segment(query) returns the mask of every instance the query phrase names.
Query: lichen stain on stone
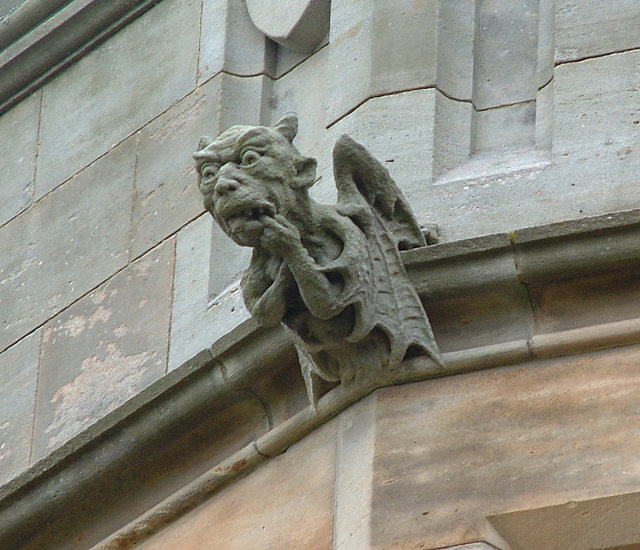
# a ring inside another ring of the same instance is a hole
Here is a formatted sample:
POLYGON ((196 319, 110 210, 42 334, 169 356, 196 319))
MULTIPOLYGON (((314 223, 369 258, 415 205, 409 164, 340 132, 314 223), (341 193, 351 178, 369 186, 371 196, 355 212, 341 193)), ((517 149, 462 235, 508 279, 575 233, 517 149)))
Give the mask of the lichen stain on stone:
POLYGON ((105 307, 100 305, 89 318, 88 323, 90 330, 94 327, 97 322, 101 322, 105 323, 109 320, 114 310, 105 307))
POLYGON ((119 338, 123 337, 124 336, 128 333, 128 327, 124 324, 120 325, 114 329, 114 335, 119 338))
POLYGON ((43 330, 42 337, 42 343, 43 345, 48 343, 50 339, 53 332, 53 327, 49 326, 48 326, 43 330))
POLYGON ((51 402, 54 406, 53 421, 46 429, 46 434, 52 434, 48 441, 48 448, 56 447, 95 422, 122 403, 135 395, 143 388, 138 386, 149 369, 148 362, 156 356, 155 352, 146 351, 130 355, 124 354, 116 343, 110 341, 107 345, 107 356, 102 358, 95 354, 83 360, 80 373, 69 383, 60 387, 52 397, 51 402))
POLYGON ((104 289, 97 290, 91 294, 91 299, 93 303, 97 305, 102 304, 107 297, 108 292, 106 288, 102 288, 104 289))
POLYGON ((144 258, 137 262, 132 266, 136 276, 140 276, 144 277, 148 276, 150 270, 151 264, 151 260, 148 258, 144 258))
MULTIPOLYGON (((65 329, 67 335, 73 338, 77 337, 84 331, 87 321, 86 316, 79 315, 71 318, 65 322, 62 326, 63 329, 65 329)), ((47 339, 48 342, 48 336, 47 339)))

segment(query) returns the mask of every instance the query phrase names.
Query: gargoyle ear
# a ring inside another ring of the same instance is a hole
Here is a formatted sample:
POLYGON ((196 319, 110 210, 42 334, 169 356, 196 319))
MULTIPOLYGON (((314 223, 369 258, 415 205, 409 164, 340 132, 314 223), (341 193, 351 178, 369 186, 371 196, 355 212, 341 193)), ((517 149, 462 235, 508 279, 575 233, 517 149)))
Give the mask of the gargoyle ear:
POLYGON ((301 189, 311 187, 316 180, 316 176, 317 160, 311 157, 301 157, 297 164, 296 188, 301 189))
POLYGON ((207 136, 202 136, 199 141, 198 146, 198 150, 200 150, 204 149, 213 143, 213 139, 207 136))
POLYGON ((293 112, 289 112, 274 125, 273 128, 286 138, 291 143, 295 137, 297 133, 298 127, 298 121, 297 114, 293 112))

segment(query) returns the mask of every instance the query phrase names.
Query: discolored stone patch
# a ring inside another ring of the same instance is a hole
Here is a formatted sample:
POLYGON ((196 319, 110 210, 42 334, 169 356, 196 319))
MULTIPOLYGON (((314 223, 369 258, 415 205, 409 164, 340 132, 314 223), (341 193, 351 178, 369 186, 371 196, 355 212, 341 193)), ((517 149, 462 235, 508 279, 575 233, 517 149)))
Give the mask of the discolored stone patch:
POLYGON ((618 494, 640 490, 640 465, 637 460, 640 449, 640 347, 632 347, 570 358, 536 362, 521 367, 499 369, 381 390, 378 396, 372 508, 372 547, 377 549, 440 548, 482 540, 492 543, 486 522, 486 516, 610 495, 613 487, 618 494))
POLYGON ((174 241, 170 240, 150 252, 45 325, 43 329, 37 415, 35 425, 34 458, 41 458, 93 423, 164 374, 166 367, 169 312, 174 256, 174 241))

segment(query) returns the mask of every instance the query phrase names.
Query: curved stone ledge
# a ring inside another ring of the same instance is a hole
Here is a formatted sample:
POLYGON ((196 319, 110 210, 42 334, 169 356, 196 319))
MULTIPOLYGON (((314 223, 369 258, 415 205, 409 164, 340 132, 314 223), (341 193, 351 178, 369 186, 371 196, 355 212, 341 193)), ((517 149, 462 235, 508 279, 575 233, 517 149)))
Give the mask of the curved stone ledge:
MULTIPOLYGON (((0 489, 0 546, 21 549, 63 546, 81 534, 85 537, 78 548, 126 548, 145 538, 227 485, 279 453, 363 396, 345 393, 341 387, 325 387, 316 409, 309 406, 295 353, 283 329, 260 330, 251 319, 205 350, 0 489)), ((618 310, 610 293, 611 278, 620 274, 635 281, 640 270, 640 211, 634 211, 413 250, 403 254, 407 271, 419 290, 429 313, 436 311, 434 328, 449 375, 640 343, 640 319, 637 308, 618 310), (585 284, 589 295, 601 289, 597 324, 579 315, 580 327, 573 318, 565 322, 557 310, 546 311, 536 295, 557 284, 585 284), (459 322, 458 311, 479 311, 480 324, 459 322), (507 325, 514 314, 522 321, 516 329, 507 325), (503 308, 509 310, 510 319, 501 317, 503 308), (496 296, 506 296, 495 308, 496 296), (475 334, 484 330, 480 341, 475 334)), ((413 382, 443 376, 429 361, 419 357, 404 362, 402 371, 389 378, 388 385, 413 382)))
POLYGON ((90 51, 100 43, 161 0, 123 0, 113 1, 91 0, 28 0, 2 20, 0 27, 0 73, 4 76, 0 81, 0 115, 31 93, 60 71, 90 51))

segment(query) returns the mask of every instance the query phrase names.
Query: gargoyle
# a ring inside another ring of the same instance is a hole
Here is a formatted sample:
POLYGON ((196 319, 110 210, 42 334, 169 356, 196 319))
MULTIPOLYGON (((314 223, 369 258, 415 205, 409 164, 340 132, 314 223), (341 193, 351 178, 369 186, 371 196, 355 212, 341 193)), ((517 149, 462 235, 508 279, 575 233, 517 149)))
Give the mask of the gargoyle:
POLYGON ((438 366, 442 365, 429 322, 415 290, 406 275, 398 250, 426 245, 425 239, 405 199, 385 168, 360 145, 345 135, 338 140, 333 150, 334 172, 338 194, 337 205, 320 204, 309 198, 308 189, 316 180, 316 161, 299 153, 292 143, 297 131, 297 116, 290 113, 272 127, 233 126, 214 140, 203 137, 195 154, 199 187, 204 196, 204 205, 227 235, 239 245, 253 247, 253 255, 241 283, 245 303, 252 316, 263 326, 283 324, 293 332, 304 378, 311 401, 316 402, 315 377, 368 390, 391 380, 406 356, 426 353, 438 366))

